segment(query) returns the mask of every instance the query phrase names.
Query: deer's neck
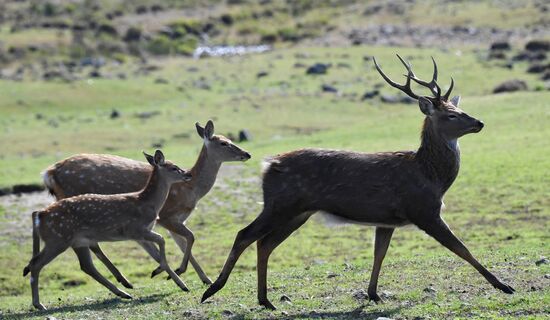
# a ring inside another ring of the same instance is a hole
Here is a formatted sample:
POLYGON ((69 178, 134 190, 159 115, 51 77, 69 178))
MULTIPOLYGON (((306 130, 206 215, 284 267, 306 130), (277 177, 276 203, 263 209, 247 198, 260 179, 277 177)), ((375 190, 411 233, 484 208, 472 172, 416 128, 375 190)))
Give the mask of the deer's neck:
POLYGON ((157 168, 154 168, 152 172, 146 185, 143 190, 138 193, 138 199, 148 204, 154 208, 157 215, 164 203, 168 195, 170 189, 170 185, 168 182, 161 178, 157 168))
POLYGON ((221 166, 221 161, 215 158, 208 154, 206 146, 203 146, 198 158, 194 166, 190 171, 192 175, 192 181, 190 185, 191 190, 195 194, 197 198, 201 198, 210 191, 214 184, 216 180, 217 175, 221 166))
POLYGON ((421 140, 421 145, 417 153, 416 157, 426 177, 440 187, 442 194, 444 194, 452 184, 459 172, 460 160, 460 152, 457 139, 447 139, 439 134, 435 129, 431 120, 426 118, 424 124, 421 140))

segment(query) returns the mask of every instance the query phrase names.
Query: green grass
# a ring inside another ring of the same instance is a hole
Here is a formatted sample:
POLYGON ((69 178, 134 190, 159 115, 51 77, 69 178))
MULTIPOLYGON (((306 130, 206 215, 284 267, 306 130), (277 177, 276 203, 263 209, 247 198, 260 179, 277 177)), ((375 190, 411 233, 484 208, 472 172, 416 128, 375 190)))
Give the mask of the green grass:
MULTIPOLYGON (((474 269, 412 226, 397 230, 389 250, 379 282, 386 303, 377 305, 353 298, 355 292, 366 289, 370 275, 373 229, 359 226, 328 228, 315 217, 275 251, 269 263, 269 296, 280 309, 273 312, 257 307, 254 245, 243 254, 225 288, 204 305, 198 302, 205 288, 191 269, 183 277, 192 292, 181 293, 172 282, 148 277, 156 265, 136 244, 128 242, 104 244, 105 251, 134 285, 132 301, 121 301, 79 270, 74 253, 67 252, 45 268, 40 279, 42 302, 52 310, 45 313, 32 311, 29 282, 20 275, 31 254, 30 219, 27 205, 0 206, 0 316, 38 318, 51 315, 57 318, 222 318, 225 310, 240 318, 375 318, 382 316, 399 319, 421 318, 496 319, 517 318, 544 319, 550 311, 549 264, 535 266, 535 261, 550 254, 549 237, 550 132, 547 91, 492 95, 489 90, 500 81, 513 77, 524 78, 532 88, 540 83, 521 68, 510 70, 486 64, 469 51, 459 56, 432 50, 363 47, 340 49, 315 48, 283 50, 263 55, 222 59, 161 61, 164 69, 149 77, 138 77, 125 81, 105 80, 72 84, 1 82, 0 91, 2 145, 0 187, 22 182, 39 182, 39 172, 54 161, 77 152, 108 152, 141 159, 140 150, 152 150, 151 143, 164 137, 166 156, 190 168, 201 146, 192 123, 213 117, 219 134, 249 128, 255 139, 241 145, 254 155, 248 163, 225 165, 231 168, 199 205, 188 222, 196 237, 194 253, 212 279, 216 277, 227 256, 236 233, 261 211, 260 160, 265 156, 303 147, 341 148, 368 152, 417 148, 422 117, 416 105, 385 105, 376 100, 359 101, 362 93, 381 81, 369 63, 363 61, 363 54, 376 55, 386 72, 396 78, 402 71, 393 52, 415 57, 412 62, 421 77, 431 75, 429 56, 434 55, 440 65, 442 84, 451 74, 457 83, 455 93, 463 95, 462 108, 469 114, 486 122, 483 132, 461 138, 462 164, 460 175, 445 199, 444 218, 484 265, 517 290, 515 295, 508 296, 494 290, 474 269), (334 63, 327 76, 307 77, 304 70, 291 67, 296 62, 311 64, 318 61, 334 63), (330 83, 341 89, 342 95, 319 93, 321 83, 330 83), (144 121, 134 117, 134 113, 159 109, 160 115, 144 121), (203 76, 211 84, 211 90, 199 90, 192 85, 203 76), (122 118, 109 120, 111 108, 121 111, 122 118), (154 84, 154 78, 162 76, 170 81, 169 85, 154 84), (268 70, 269 76, 256 80, 257 71, 268 70), (310 59, 295 58, 298 52, 308 52, 310 59), (291 304, 278 301, 284 293, 292 300, 291 304), (338 62, 348 63, 352 68, 336 68, 338 62), (52 118, 59 123, 57 129, 47 124, 52 118), (434 294, 423 291, 427 287, 435 288, 434 294), (42 113, 45 119, 36 119, 35 113, 42 113), (199 72, 187 71, 193 65, 199 72), (16 225, 20 234, 10 229, 16 225), (189 137, 173 136, 184 133, 189 137)), ((173 241, 167 240, 170 264, 176 267, 181 256, 173 241)), ((97 262, 104 276, 109 272, 97 262)), ((382 92, 395 93, 384 85, 382 92)))

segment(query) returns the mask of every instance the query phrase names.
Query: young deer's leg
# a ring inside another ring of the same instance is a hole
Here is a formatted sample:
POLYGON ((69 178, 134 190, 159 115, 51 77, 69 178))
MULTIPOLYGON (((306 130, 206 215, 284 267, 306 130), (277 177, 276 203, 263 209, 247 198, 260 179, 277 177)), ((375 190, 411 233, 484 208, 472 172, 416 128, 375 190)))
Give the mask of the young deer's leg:
MULTIPOLYGON (((165 251, 165 241, 161 235, 153 231, 149 230, 144 231, 143 239, 157 244, 159 247, 159 253, 160 257, 159 261, 160 265, 170 276, 175 283, 184 291, 190 291, 187 287, 179 277, 169 266, 166 260, 165 251)), ((151 257, 155 258, 152 254, 151 257)))
POLYGON ((217 279, 205 292, 202 297, 201 302, 203 302, 211 296, 223 288, 233 268, 243 251, 251 244, 267 234, 275 228, 278 221, 281 217, 277 215, 271 214, 271 212, 266 212, 264 207, 264 210, 253 222, 243 229, 238 232, 232 248, 224 265, 220 274, 217 279))
POLYGON ((285 225, 274 230, 270 233, 257 241, 257 262, 258 300, 259 304, 271 310, 276 310, 275 306, 271 303, 267 297, 267 274, 268 262, 270 255, 277 246, 278 246, 307 221, 311 215, 311 213, 305 213, 295 218, 285 225))
MULTIPOLYGON (((154 244, 149 241, 143 241, 139 240, 141 241, 137 241, 140 246, 158 263, 160 263, 160 253, 158 249, 154 244)), ((152 278, 155 275, 151 275, 152 278)))
POLYGON ((378 302, 382 300, 377 293, 377 289, 378 279, 382 264, 389 246, 392 235, 394 231, 394 228, 389 228, 377 227, 375 233, 374 254, 374 258, 372 271, 368 289, 368 296, 370 301, 371 300, 378 302))
POLYGON ((118 296, 122 298, 129 299, 133 298, 127 293, 119 289, 112 283, 106 279, 98 272, 93 263, 89 247, 78 247, 73 249, 77 256, 79 260, 81 269, 83 271, 108 289, 113 293, 118 296))
POLYGON ((506 293, 511 294, 515 291, 512 287, 503 283, 476 260, 472 255, 467 248, 452 232, 444 221, 440 217, 435 220, 421 223, 416 225, 434 238, 444 246, 469 263, 482 275, 486 278, 486 280, 496 288, 506 293))
MULTIPOLYGON (((175 270, 175 273, 179 275, 185 272, 189 261, 192 256, 191 250, 194 242, 194 236, 191 230, 186 227, 182 222, 178 221, 169 220, 167 221, 158 221, 162 226, 168 230, 180 249, 184 254, 182 262, 179 268, 175 270)), ((197 272, 203 283, 208 284, 212 283, 210 279, 206 275, 196 260, 192 264, 195 268, 197 272)), ((152 277, 162 272, 162 268, 158 267, 152 272, 152 277)))
POLYGON ((95 244, 90 246, 91 251, 95 254, 98 259, 102 262, 115 277, 119 283, 121 283, 124 287, 128 288, 133 289, 133 287, 124 276, 113 264, 109 259, 104 253, 100 247, 99 244, 95 244))
POLYGON ((32 298, 34 307, 40 310, 47 310, 39 301, 39 275, 42 268, 49 263, 59 255, 67 249, 67 246, 57 246, 49 245, 46 243, 45 247, 39 254, 32 258, 29 264, 29 267, 31 275, 30 281, 32 292, 32 298))
MULTIPOLYGON (((174 269, 175 273, 179 275, 185 272, 187 268, 187 261, 191 262, 191 264, 195 270, 197 274, 203 283, 208 285, 213 284, 211 280, 205 273, 193 255, 190 247, 189 249, 189 244, 188 240, 181 235, 171 231, 169 232, 182 252, 185 252, 189 250, 188 254, 188 258, 186 259, 185 255, 179 268, 175 270, 174 269)), ((192 236, 192 231, 190 235, 192 236)))
POLYGON ((193 267, 201 280, 203 283, 208 285, 212 284, 212 280, 208 277, 201 267, 198 262, 195 258, 193 254, 191 252, 189 259, 190 262, 193 267))

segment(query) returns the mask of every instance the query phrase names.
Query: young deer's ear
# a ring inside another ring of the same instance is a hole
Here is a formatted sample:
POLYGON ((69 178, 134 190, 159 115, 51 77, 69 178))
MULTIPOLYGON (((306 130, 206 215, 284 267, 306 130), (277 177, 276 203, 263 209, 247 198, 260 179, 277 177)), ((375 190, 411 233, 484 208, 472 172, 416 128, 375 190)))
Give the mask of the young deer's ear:
POLYGON ((418 98, 420 110, 426 115, 429 116, 433 114, 434 110, 434 106, 432 102, 432 101, 425 97, 421 96, 418 98))
POLYGON ((458 107, 460 102, 460 96, 455 96, 451 98, 451 102, 454 106, 458 107))
POLYGON ((214 133, 214 125, 212 121, 213 120, 208 120, 208 121, 205 127, 204 132, 204 138, 209 139, 209 140, 213 137, 214 133))
POLYGON ((161 150, 156 150, 154 158, 154 161, 156 164, 161 166, 165 164, 165 158, 161 150))
POLYGON ((155 166, 155 162, 154 157, 150 155, 143 151, 143 153, 146 159, 150 165, 155 166))
POLYGON ((195 124, 198 135, 202 138, 204 138, 204 133, 205 129, 202 127, 200 125, 197 121, 195 124))

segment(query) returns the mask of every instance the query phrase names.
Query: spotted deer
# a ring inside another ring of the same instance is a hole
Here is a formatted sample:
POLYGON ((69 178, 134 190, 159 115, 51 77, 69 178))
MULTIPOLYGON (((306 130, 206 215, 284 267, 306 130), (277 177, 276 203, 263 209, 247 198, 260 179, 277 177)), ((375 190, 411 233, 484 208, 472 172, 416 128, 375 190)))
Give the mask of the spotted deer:
MULTIPOLYGON (((213 186, 222 163, 230 161, 245 161, 251 158, 249 153, 239 147, 224 136, 214 134, 214 124, 210 119, 205 127, 195 124, 197 133, 203 141, 203 145, 195 165, 189 170, 193 177, 191 181, 175 183, 171 188, 167 200, 159 214, 158 224, 168 230, 184 255, 180 266, 174 272, 179 275, 185 273, 189 260, 203 283, 208 284, 212 283, 191 252, 192 247, 195 239, 192 231, 184 224, 194 209, 199 200, 207 194, 213 186)), ((52 195, 59 199, 87 193, 112 194, 135 191, 143 187, 152 169, 146 163, 112 155, 82 154, 70 157, 51 166, 43 173, 44 183, 52 195)), ((121 283, 127 287, 132 286, 108 259, 98 245, 93 251, 121 283)), ((158 256, 158 250, 148 242, 138 242, 148 253, 158 256)), ((152 277, 162 272, 163 268, 159 267, 152 272, 152 277)))
POLYGON ((152 169, 147 182, 141 191, 114 195, 85 194, 59 200, 43 210, 33 213, 33 256, 28 265, 24 268, 23 275, 31 274, 30 280, 33 304, 38 309, 47 309, 40 303, 38 284, 41 269, 70 247, 74 250, 79 260, 81 269, 116 295, 122 298, 132 298, 129 294, 119 289, 97 271, 92 261, 90 249, 95 250, 99 242, 110 241, 134 240, 158 245, 159 255, 151 255, 169 275, 172 280, 184 291, 188 291, 187 287, 174 271, 167 264, 165 254, 165 243, 163 237, 152 230, 173 183, 191 181, 192 174, 165 160, 161 151, 157 150, 154 157, 144 153, 152 169), (44 248, 39 253, 40 239, 45 243, 44 248))
POLYGON ((238 232, 231 250, 218 278, 203 294, 203 302, 224 287, 230 274, 241 254, 250 244, 257 241, 257 252, 258 302, 267 308, 276 309, 267 297, 267 272, 268 260, 273 250, 302 225, 316 212, 321 211, 338 221, 376 226, 374 248, 374 261, 368 291, 369 300, 382 301, 377 293, 377 284, 381 266, 395 228, 407 225, 414 224, 454 253, 468 262, 496 288, 510 294, 514 292, 513 288, 502 282, 475 259, 466 247, 451 231, 441 216, 442 198, 455 179, 459 171, 460 155, 457 139, 466 134, 479 132, 485 126, 482 122, 468 115, 458 107, 460 98, 456 96, 449 99, 454 83, 453 79, 447 92, 443 96, 437 82, 437 66, 434 59, 434 71, 432 80, 428 82, 418 79, 414 74, 410 65, 398 56, 408 71, 405 85, 397 84, 387 77, 374 60, 376 68, 385 81, 418 101, 420 109, 425 116, 421 137, 421 145, 417 151, 388 152, 371 154, 338 150, 304 149, 293 151, 276 156, 269 160, 263 175, 263 210, 253 222, 238 232), (420 96, 412 92, 411 81, 428 88, 434 96, 420 96))

